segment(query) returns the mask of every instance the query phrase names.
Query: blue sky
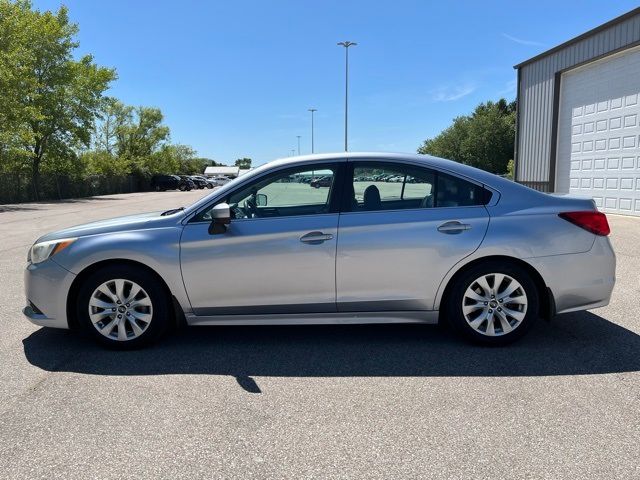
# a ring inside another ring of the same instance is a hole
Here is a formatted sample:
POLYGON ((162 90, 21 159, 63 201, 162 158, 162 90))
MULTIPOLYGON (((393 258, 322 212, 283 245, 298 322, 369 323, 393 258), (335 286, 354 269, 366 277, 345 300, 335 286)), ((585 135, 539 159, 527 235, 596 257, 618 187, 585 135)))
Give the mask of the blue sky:
MULTIPOLYGON (((638 6, 632 1, 605 2, 601 0, 516 2, 512 1, 329 1, 209 1, 111 0, 107 1, 65 0, 72 19, 80 25, 80 53, 92 53, 99 64, 116 68, 119 76, 109 93, 128 104, 161 107, 172 133, 172 141, 193 146, 199 154, 228 164, 245 155, 254 159, 254 165, 291 154, 301 134, 301 153, 310 153, 310 107, 316 107, 315 152, 339 151, 343 149, 344 83, 344 49, 335 43, 346 39, 360 43, 350 50, 350 150, 402 151, 413 152, 426 138, 436 135, 457 115, 469 113, 479 102, 502 97, 515 99, 515 64, 638 6)), ((59 0, 35 0, 38 9, 55 9, 61 4, 59 0)))

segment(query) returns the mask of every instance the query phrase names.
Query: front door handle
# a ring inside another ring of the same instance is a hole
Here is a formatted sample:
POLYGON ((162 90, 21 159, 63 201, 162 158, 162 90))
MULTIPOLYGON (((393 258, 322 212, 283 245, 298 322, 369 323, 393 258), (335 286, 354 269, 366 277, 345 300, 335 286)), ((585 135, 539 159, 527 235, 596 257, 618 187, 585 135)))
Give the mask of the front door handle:
POLYGON ((471 225, 462 223, 458 221, 448 221, 438 227, 438 231, 442 233, 449 234, 458 234, 462 232, 471 228, 471 225))
POLYGON ((300 237, 300 241, 304 243, 313 244, 320 244, 326 241, 333 239, 333 234, 326 234, 320 231, 314 231, 306 234, 300 237))

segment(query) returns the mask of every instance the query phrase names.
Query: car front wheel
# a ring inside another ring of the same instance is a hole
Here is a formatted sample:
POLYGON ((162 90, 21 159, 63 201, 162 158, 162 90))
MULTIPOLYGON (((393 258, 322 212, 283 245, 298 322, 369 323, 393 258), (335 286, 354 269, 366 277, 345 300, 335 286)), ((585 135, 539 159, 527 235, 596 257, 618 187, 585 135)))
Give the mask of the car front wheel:
POLYGON ((109 266, 93 273, 84 281, 79 291, 77 305, 77 318, 94 339, 108 347, 118 349, 129 349, 142 347, 158 339, 168 328, 170 317, 170 308, 166 294, 155 277, 145 270, 126 266, 109 266))
POLYGON ((478 265, 463 273, 457 280, 452 290, 447 307, 447 314, 451 323, 456 330, 472 341, 483 344, 500 346, 508 344, 523 336, 537 319, 539 311, 539 296, 536 285, 526 270, 514 264, 505 264, 501 262, 487 262, 478 265))

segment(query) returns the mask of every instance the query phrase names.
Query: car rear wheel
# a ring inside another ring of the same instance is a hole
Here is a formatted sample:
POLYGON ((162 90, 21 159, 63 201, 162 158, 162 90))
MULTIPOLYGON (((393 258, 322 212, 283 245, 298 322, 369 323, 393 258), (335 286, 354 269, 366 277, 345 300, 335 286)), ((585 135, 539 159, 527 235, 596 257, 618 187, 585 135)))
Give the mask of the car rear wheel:
POLYGON ((456 330, 473 342, 490 345, 506 345, 523 336, 537 319, 539 308, 539 296, 536 285, 526 270, 514 264, 507 264, 492 261, 480 264, 463 273, 456 281, 451 293, 447 307, 447 313, 450 321, 456 330))
POLYGON ((182 185, 178 185, 180 186, 178 187, 180 191, 185 191, 187 190, 187 186, 183 184, 180 184, 182 185))
POLYGON ((170 319, 170 308, 166 293, 152 274, 142 269, 120 266, 110 266, 93 273, 83 283, 78 294, 77 309, 77 318, 94 339, 105 346, 116 349, 129 349, 142 347, 158 339, 167 329, 170 319))

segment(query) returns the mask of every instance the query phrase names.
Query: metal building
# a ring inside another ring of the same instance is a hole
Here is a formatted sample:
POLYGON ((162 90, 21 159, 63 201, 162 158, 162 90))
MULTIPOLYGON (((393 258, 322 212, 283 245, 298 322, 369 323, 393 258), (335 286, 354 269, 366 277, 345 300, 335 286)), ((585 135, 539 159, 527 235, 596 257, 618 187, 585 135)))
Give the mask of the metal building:
POLYGON ((608 212, 640 216, 640 7, 600 26, 515 66, 518 76, 518 101, 515 162, 516 180, 539 190, 592 195, 599 209, 608 212))
POLYGON ((227 176, 230 178, 235 178, 241 175, 240 168, 236 166, 207 166, 204 171, 204 175, 208 177, 221 176, 219 175, 227 176))

